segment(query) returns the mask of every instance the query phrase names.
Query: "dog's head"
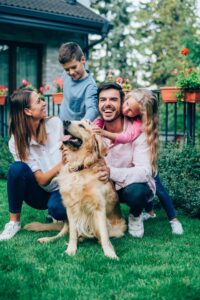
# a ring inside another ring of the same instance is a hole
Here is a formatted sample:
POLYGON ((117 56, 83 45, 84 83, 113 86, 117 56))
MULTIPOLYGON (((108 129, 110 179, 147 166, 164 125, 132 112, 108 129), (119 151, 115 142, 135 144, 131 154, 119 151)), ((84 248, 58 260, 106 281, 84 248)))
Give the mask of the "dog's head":
POLYGON ((64 131, 64 135, 69 137, 63 141, 63 145, 64 149, 67 148, 68 154, 68 158, 69 164, 78 169, 82 165, 85 169, 94 163, 100 158, 104 157, 107 151, 107 149, 104 144, 100 136, 93 133, 91 125, 86 121, 63 121, 64 131))

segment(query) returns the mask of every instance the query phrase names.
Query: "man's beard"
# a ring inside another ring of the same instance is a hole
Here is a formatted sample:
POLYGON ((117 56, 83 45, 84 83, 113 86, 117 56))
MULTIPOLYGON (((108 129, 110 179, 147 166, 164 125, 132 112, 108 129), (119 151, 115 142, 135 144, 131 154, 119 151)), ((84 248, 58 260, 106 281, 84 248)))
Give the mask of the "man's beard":
POLYGON ((122 115, 122 112, 120 112, 114 116, 113 117, 112 119, 107 120, 103 118, 103 115, 100 111, 99 113, 104 122, 108 123, 112 123, 113 122, 120 117, 121 119, 122 115))

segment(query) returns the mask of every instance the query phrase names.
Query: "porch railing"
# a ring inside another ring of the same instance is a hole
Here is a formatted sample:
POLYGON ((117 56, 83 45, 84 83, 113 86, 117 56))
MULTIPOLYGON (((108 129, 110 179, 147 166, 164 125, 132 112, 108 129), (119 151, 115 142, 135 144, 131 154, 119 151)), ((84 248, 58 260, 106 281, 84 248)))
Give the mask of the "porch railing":
MULTIPOLYGON (((176 142, 181 140, 188 143, 194 145, 197 139, 200 140, 200 104, 182 102, 180 103, 163 103, 160 99, 160 94, 159 90, 152 91, 157 94, 159 101, 159 108, 160 130, 160 139, 166 142, 171 141, 176 142)), ((0 136, 4 137, 8 136, 9 120, 9 97, 7 97, 6 105, 2 106, 0 104, 0 136)), ((45 95, 45 100, 47 104, 47 115, 59 115, 60 109, 60 105, 55 105, 52 100, 52 95, 45 95)))

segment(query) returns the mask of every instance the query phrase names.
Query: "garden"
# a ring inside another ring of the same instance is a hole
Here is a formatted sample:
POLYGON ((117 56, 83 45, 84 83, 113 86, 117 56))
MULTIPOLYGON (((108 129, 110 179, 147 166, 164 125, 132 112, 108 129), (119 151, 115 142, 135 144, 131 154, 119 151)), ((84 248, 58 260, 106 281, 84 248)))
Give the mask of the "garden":
MULTIPOLYGON (((182 235, 173 235, 166 213, 156 196, 154 200, 154 209, 157 216, 144 222, 145 232, 143 238, 133 238, 127 231, 122 238, 112 238, 112 242, 119 260, 113 260, 105 257, 99 244, 94 238, 78 243, 78 250, 75 256, 68 256, 65 252, 69 237, 68 235, 50 243, 41 244, 36 241, 39 237, 53 236, 56 232, 29 232, 22 229, 15 237, 8 241, 0 242, 0 300, 39 300, 79 299, 84 300, 123 300, 127 299, 142 300, 160 299, 167 300, 198 300, 200 293, 200 261, 199 257, 200 241, 199 234, 200 226, 200 58, 199 17, 196 13, 194 0, 179 1, 143 1, 117 0, 113 1, 91 0, 91 8, 110 22, 113 26, 108 35, 101 43, 90 49, 89 68, 98 84, 107 79, 117 81, 127 92, 134 88, 146 87, 156 93, 159 99, 159 120, 160 140, 158 160, 159 177, 168 191, 172 199, 184 231, 182 235), (171 93, 164 97, 164 90, 171 93)), ((0 135, 0 232, 8 221, 7 182, 8 168, 14 161, 8 149, 8 126, 9 104, 6 100, 9 93, 7 86, 0 84, 0 112, 5 113, 4 120, 6 124, 0 135)), ((58 75, 52 83, 46 82, 37 90, 46 102, 48 113, 59 114, 60 105, 63 100, 63 81, 58 75)), ((34 221, 46 223, 47 211, 33 209, 24 204, 21 221, 23 226, 34 221)), ((122 212, 127 224, 129 212, 127 206, 121 204, 122 212)), ((21 81, 25 89, 34 88, 27 78, 21 81)))

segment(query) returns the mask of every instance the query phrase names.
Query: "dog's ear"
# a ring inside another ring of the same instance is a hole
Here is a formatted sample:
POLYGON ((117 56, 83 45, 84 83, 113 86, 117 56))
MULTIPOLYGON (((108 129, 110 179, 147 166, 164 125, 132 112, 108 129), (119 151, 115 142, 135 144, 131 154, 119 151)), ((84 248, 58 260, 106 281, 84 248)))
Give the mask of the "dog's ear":
POLYGON ((107 153, 107 149, 108 150, 104 143, 103 142, 102 138, 101 137, 101 136, 96 134, 95 137, 96 144, 98 153, 100 158, 104 157, 107 153))

